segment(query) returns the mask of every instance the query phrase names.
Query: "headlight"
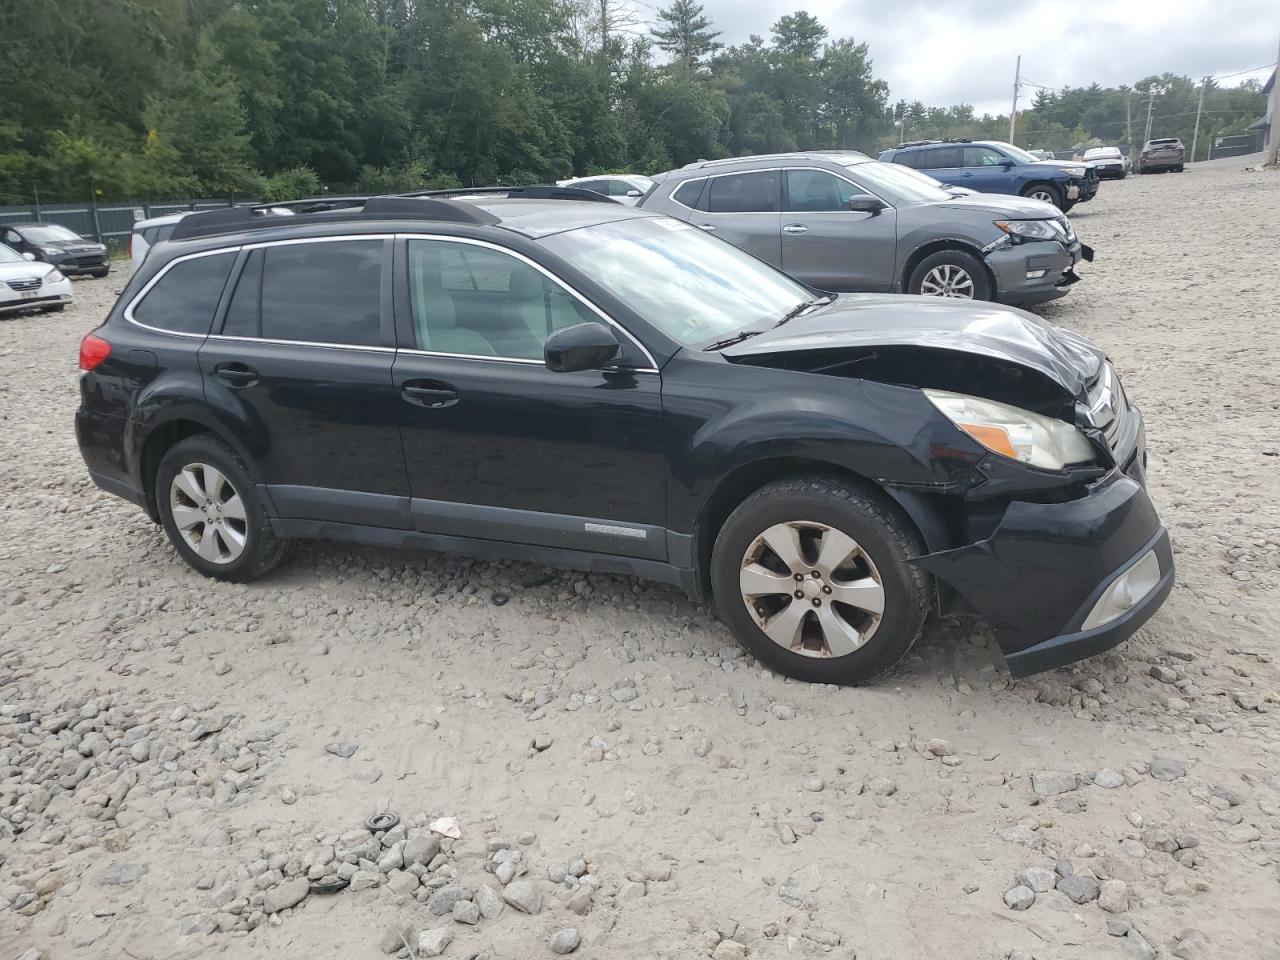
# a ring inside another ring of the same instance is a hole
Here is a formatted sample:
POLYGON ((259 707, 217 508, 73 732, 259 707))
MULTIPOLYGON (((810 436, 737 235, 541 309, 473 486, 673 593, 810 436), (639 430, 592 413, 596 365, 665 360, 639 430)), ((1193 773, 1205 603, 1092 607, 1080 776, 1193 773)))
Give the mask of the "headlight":
POLYGON ((42 253, 47 256, 53 256, 58 255, 63 252, 57 248, 47 247, 39 247, 42 253))
POLYGON ((1087 438, 1075 427, 1062 421, 998 402, 934 389, 923 389, 924 393, 937 409, 974 440, 995 453, 1044 469, 1061 470, 1068 464, 1093 463, 1096 453, 1087 438))
POLYGON ((65 276, 58 269, 54 269, 45 275, 42 281, 44 283, 54 283, 59 282, 65 279, 65 276))
POLYGON ((1085 169, 1077 168, 1060 168, 1062 172, 1067 174, 1073 178, 1083 178, 1087 175, 1087 171, 1085 169))
POLYGON ((1004 232, 1014 237, 1027 240, 1055 240, 1060 238, 1060 234, 1051 227, 1048 221, 1040 220, 1002 220, 993 222, 995 226, 1004 232))

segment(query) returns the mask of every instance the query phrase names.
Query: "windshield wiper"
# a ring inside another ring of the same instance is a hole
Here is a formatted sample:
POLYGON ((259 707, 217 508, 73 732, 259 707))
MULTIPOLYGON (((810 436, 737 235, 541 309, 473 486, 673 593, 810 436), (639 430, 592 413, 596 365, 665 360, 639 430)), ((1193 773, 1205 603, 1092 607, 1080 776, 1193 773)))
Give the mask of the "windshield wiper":
POLYGON ((826 297, 800 303, 774 324, 775 327, 780 326, 786 323, 813 307, 827 305, 834 301, 835 295, 833 294, 826 297))
POLYGON ((703 348, 703 352, 712 352, 740 342, 765 332, 761 330, 744 330, 725 338, 717 341, 703 348))

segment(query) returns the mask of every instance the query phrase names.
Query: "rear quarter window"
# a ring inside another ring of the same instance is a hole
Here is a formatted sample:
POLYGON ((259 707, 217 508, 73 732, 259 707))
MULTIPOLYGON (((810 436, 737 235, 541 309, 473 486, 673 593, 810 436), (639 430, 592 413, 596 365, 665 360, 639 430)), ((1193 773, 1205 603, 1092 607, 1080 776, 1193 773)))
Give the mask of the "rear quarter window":
POLYGON ((233 250, 177 262, 165 271, 132 309, 132 319, 149 327, 177 333, 205 335, 209 332, 216 309, 236 255, 233 250))
POLYGON ((672 194, 673 199, 687 207, 697 210, 706 210, 706 180, 695 180, 683 183, 672 194))

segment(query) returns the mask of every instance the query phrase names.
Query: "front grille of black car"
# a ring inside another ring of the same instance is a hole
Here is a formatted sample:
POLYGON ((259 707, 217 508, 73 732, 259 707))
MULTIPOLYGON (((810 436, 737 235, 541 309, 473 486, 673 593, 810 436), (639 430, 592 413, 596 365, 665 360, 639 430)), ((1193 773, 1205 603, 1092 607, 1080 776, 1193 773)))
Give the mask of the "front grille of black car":
POLYGON ((1110 447, 1114 450, 1116 442, 1121 434, 1128 415, 1127 403, 1121 383, 1113 368, 1109 362, 1105 362, 1099 374, 1089 386, 1087 394, 1090 418, 1094 426, 1102 431, 1110 447))
POLYGON ((80 266, 99 266, 105 262, 105 255, 101 254, 91 254, 89 255, 82 255, 74 257, 76 264, 80 266))
POLYGON ((16 291, 26 291, 38 289, 43 281, 39 278, 23 278, 7 281, 9 287, 16 291))

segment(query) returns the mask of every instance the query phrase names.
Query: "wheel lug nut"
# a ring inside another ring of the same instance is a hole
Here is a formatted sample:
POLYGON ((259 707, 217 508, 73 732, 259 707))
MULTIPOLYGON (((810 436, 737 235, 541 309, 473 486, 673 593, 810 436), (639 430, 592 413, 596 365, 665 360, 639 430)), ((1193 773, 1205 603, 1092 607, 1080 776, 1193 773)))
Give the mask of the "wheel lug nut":
POLYGON ((803 574, 799 573, 795 573, 794 577, 797 582, 803 581, 803 574))
POLYGON ((802 591, 796 590, 794 596, 798 599, 802 599, 804 595, 802 591))
POLYGON ((830 594, 832 591, 831 587, 827 586, 823 586, 823 592, 826 594, 830 594))
POLYGON ((821 579, 821 575, 819 571, 813 570, 815 571, 811 571, 811 576, 815 579, 821 579))
POLYGON ((820 607, 822 602, 819 598, 814 598, 812 602, 814 607, 820 607))

